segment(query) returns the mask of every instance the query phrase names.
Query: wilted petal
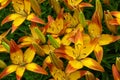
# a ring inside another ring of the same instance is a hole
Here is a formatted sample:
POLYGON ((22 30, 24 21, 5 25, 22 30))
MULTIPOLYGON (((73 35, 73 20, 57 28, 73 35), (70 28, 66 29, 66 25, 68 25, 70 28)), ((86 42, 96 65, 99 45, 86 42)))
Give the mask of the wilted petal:
POLYGON ((112 71, 114 79, 115 80, 120 80, 120 75, 115 65, 113 63, 112 67, 112 71))
POLYGON ((104 72, 104 68, 97 62, 91 58, 85 58, 81 60, 82 64, 87 67, 91 69, 99 71, 104 72))
POLYGON ((116 17, 119 18, 120 18, 120 11, 111 11, 111 14, 116 17))
POLYGON ((16 19, 17 18, 21 16, 20 14, 14 13, 15 14, 11 14, 6 17, 2 20, 1 25, 2 25, 6 23, 16 19))
POLYGON ((12 40, 10 42, 10 57, 12 61, 12 63, 17 64, 21 64, 23 61, 23 52, 22 51, 15 42, 16 41, 12 40))
POLYGON ((103 57, 103 48, 99 45, 97 45, 94 50, 95 55, 98 62, 101 63, 101 61, 103 57))
POLYGON ((18 66, 19 65, 11 65, 7 67, 0 73, 0 79, 4 77, 5 76, 6 76, 11 73, 16 71, 16 70, 18 66))
POLYGON ((68 78, 71 80, 78 80, 79 79, 86 74, 87 71, 83 70, 79 70, 74 72, 70 74, 69 74, 68 78))
POLYGON ((7 66, 4 61, 0 60, 0 68, 4 68, 7 67, 7 66))
POLYGON ((110 5, 110 0, 103 0, 104 5, 105 4, 110 5))
POLYGON ((27 20, 38 23, 43 24, 45 24, 45 22, 41 19, 34 15, 36 14, 32 13, 31 14, 27 16, 27 20))
POLYGON ((17 80, 21 80, 21 78, 23 75, 25 71, 25 67, 19 66, 18 66, 16 70, 16 76, 17 80))
POLYGON ((80 61, 74 60, 71 61, 70 60, 66 68, 65 72, 68 73, 68 74, 73 72, 77 70, 82 68, 83 66, 83 65, 80 61))
POLYGON ((24 56, 24 61, 25 63, 29 63, 32 62, 33 59, 35 55, 35 48, 32 46, 31 46, 25 51, 24 56))
POLYGON ((117 32, 117 26, 113 25, 111 25, 109 21, 113 19, 112 15, 110 14, 109 10, 105 11, 104 10, 104 15, 106 24, 108 29, 112 32, 116 34, 117 32))
POLYGON ((12 27, 12 33, 25 21, 26 17, 22 16, 17 17, 13 22, 12 27))
POLYGON ((120 39, 120 36, 115 36, 107 34, 102 34, 99 40, 99 44, 102 45, 106 45, 116 41, 120 39))
POLYGON ((25 66, 27 70, 38 73, 47 75, 47 72, 40 66, 35 63, 30 63, 25 66))

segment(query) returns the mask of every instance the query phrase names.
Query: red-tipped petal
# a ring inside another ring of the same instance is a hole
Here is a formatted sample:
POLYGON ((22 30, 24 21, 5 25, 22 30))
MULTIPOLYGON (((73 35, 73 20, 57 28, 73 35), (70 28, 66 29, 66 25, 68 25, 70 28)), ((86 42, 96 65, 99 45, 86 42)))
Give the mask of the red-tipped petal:
POLYGON ((35 63, 30 63, 25 66, 27 70, 38 73, 47 75, 47 72, 40 66, 35 63))
POLYGON ((6 76, 11 73, 16 71, 16 68, 19 66, 17 65, 11 65, 9 66, 3 70, 0 74, 0 79, 4 77, 5 76, 6 76))
POLYGON ((82 64, 87 67, 94 70, 104 72, 104 68, 97 62, 91 58, 85 58, 81 60, 82 64))
POLYGON ((27 20, 38 23, 43 24, 45 24, 45 22, 41 19, 37 17, 34 13, 30 13, 32 14, 28 15, 27 20))
POLYGON ((98 61, 100 64, 103 57, 103 48, 99 45, 97 45, 94 50, 95 55, 97 60, 98 60, 98 61))
POLYGON ((29 63, 32 62, 33 59, 35 55, 35 48, 32 46, 31 46, 25 51, 24 56, 24 61, 25 63, 29 63))
POLYGON ((120 18, 116 18, 111 20, 110 19, 109 24, 114 25, 120 25, 120 18))
POLYGON ((83 65, 80 61, 74 60, 73 61, 69 61, 69 62, 66 68, 65 72, 68 73, 68 74, 73 72, 77 70, 82 68, 83 66, 83 65))
POLYGON ((116 17, 119 18, 120 18, 120 11, 111 11, 111 14, 116 17))
POLYGON ((80 8, 87 7, 93 7, 93 5, 89 3, 83 2, 81 2, 79 6, 80 8))
POLYGON ((115 65, 113 63, 112 67, 112 71, 114 79, 115 80, 120 80, 120 75, 115 65))
POLYGON ((25 67, 19 66, 18 68, 17 66, 16 72, 16 76, 17 80, 21 80, 21 76, 22 77, 25 70, 25 67))
POLYGON ((16 14, 11 14, 6 17, 2 20, 1 25, 5 24, 6 23, 16 19, 18 17, 20 17, 20 15, 15 13, 16 14))
POLYGON ((23 52, 22 51, 18 46, 14 40, 11 40, 10 43, 10 57, 12 61, 12 63, 17 64, 21 64, 23 61, 23 52))
POLYGON ((1 1, 0 10, 6 7, 11 1, 12 0, 4 0, 4 2, 2 2, 1 1))
POLYGON ((26 17, 22 16, 17 17, 13 22, 12 27, 12 33, 25 21, 26 17))

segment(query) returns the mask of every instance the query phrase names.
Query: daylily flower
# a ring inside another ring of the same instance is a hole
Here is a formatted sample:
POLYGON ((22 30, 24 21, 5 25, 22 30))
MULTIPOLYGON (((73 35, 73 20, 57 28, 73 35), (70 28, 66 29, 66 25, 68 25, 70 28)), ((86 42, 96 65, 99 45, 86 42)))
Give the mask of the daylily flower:
POLYGON ((66 57, 69 61, 67 66, 65 72, 68 73, 68 74, 73 72, 79 69, 83 68, 83 66, 85 66, 91 69, 103 72, 104 70, 102 66, 96 61, 89 57, 88 57, 94 49, 97 44, 98 40, 97 38, 92 40, 89 41, 91 42, 85 42, 84 44, 82 30, 78 28, 77 31, 75 29, 75 33, 72 38, 72 35, 70 41, 71 39, 73 43, 74 41, 74 44, 75 48, 74 48, 71 46, 61 46, 60 48, 56 49, 55 48, 55 53, 62 53, 60 54, 64 56, 65 53, 67 56, 70 56, 68 57, 66 57))
POLYGON ((74 72, 70 74, 69 75, 65 73, 66 72, 58 68, 53 64, 52 65, 50 57, 47 57, 44 62, 43 66, 45 69, 48 65, 48 67, 53 78, 52 80, 69 80, 67 79, 72 80, 76 79, 75 80, 79 79, 83 76, 85 75, 86 71, 87 70, 79 70, 74 72))
POLYGON ((0 10, 6 7, 11 1, 12 0, 0 0, 0 10))
POLYGON ((99 63, 101 62, 103 55, 103 50, 102 46, 105 45, 107 45, 120 39, 120 36, 116 36, 108 34, 102 34, 102 28, 101 21, 103 17, 102 7, 100 1, 98 0, 96 0, 96 9, 93 16, 92 15, 92 20, 89 24, 88 26, 88 30, 90 37, 94 39, 94 38, 98 38, 98 43, 95 48, 94 51, 96 57, 99 63))
POLYGON ((64 0, 64 2, 68 7, 68 8, 72 9, 77 8, 89 7, 93 7, 90 3, 82 2, 84 0, 64 0))
POLYGON ((35 63, 32 62, 33 59, 35 55, 35 50, 33 46, 30 46, 24 53, 24 55, 22 51, 15 42, 16 41, 12 40, 10 42, 10 56, 12 63, 12 64, 5 68, 0 74, 0 79, 9 74, 13 72, 16 72, 16 76, 17 80, 20 80, 23 75, 23 73, 24 73, 26 69, 30 71, 42 74, 45 74, 46 76, 47 73, 44 69, 35 63))
POLYGON ((114 79, 115 80, 120 80, 120 58, 118 56, 116 59, 116 66, 114 63, 112 66, 112 71, 114 79))
POLYGON ((41 56, 44 56, 45 54, 43 50, 42 49, 41 44, 44 44, 46 41, 46 39, 44 35, 39 29, 36 23, 32 23, 30 27, 29 27, 31 31, 31 35, 29 36, 24 36, 20 38, 18 42, 20 42, 19 46, 20 48, 25 47, 29 47, 27 46, 33 45, 36 50, 36 53, 41 56))
POLYGON ((31 9, 31 4, 29 0, 12 0, 13 7, 15 11, 15 13, 9 15, 5 18, 3 20, 1 23, 2 25, 10 21, 13 21, 12 28, 12 32, 14 32, 18 27, 19 26, 25 21, 25 19, 29 20, 29 21, 38 23, 43 24, 45 24, 44 21, 37 17, 34 13, 30 13, 31 9))

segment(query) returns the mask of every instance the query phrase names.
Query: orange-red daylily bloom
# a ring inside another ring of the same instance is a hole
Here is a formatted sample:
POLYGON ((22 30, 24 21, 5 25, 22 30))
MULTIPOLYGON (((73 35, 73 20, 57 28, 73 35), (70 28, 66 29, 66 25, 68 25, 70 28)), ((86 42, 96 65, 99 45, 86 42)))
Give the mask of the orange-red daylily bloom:
POLYGON ((31 9, 31 5, 30 0, 12 0, 13 7, 15 11, 15 13, 8 15, 1 23, 2 25, 10 21, 13 21, 12 28, 12 32, 14 32, 18 27, 19 26, 25 21, 25 19, 29 20, 30 21, 42 24, 45 24, 44 21, 37 17, 34 13, 30 13, 31 9))
POLYGON ((0 0, 0 10, 6 7, 11 1, 12 0, 0 0))
POLYGON ((26 69, 30 71, 42 74, 45 74, 46 76, 47 73, 44 69, 35 63, 32 62, 33 59, 35 55, 35 50, 33 46, 30 46, 24 53, 24 55, 22 51, 15 42, 16 41, 12 40, 10 42, 10 56, 12 63, 12 64, 7 67, 2 71, 4 72, 1 72, 0 77, 0 79, 9 74, 16 71, 16 76, 17 80, 20 80, 23 75, 23 73, 24 73, 26 69))

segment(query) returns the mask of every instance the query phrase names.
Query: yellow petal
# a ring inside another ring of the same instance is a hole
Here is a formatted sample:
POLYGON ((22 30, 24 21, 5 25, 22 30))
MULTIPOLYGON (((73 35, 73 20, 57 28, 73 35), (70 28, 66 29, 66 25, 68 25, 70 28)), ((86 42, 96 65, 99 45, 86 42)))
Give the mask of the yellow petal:
POLYGON ((19 64, 23 63, 23 52, 22 51, 15 42, 16 41, 12 40, 10 42, 10 57, 12 61, 13 64, 19 64))
POLYGON ((41 19, 34 15, 36 14, 32 13, 31 14, 27 16, 27 20, 38 23, 43 24, 45 24, 45 22, 41 19))
POLYGON ((81 48, 81 51, 79 52, 79 49, 77 53, 79 53, 78 60, 79 59, 81 59, 87 57, 89 54, 90 56, 90 52, 91 54, 98 42, 98 39, 97 38, 93 40, 91 40, 88 44, 84 44, 81 48))
POLYGON ((42 46, 41 46, 45 53, 48 54, 51 52, 49 51, 53 51, 55 48, 51 45, 44 45, 42 46))
POLYGON ((98 62, 101 63, 101 61, 103 57, 103 48, 99 45, 97 45, 94 50, 95 55, 98 62))
POLYGON ((112 68, 112 72, 114 79, 115 80, 120 80, 120 75, 115 65, 113 63, 112 68))
POLYGON ((105 11, 104 10, 104 15, 106 24, 108 29, 112 32, 116 34, 117 32, 117 26, 112 25, 108 22, 113 19, 112 15, 110 14, 109 10, 105 11))
POLYGON ((0 45, 0 52, 8 52, 6 48, 2 45, 0 45))
POLYGON ((70 74, 68 77, 70 80, 77 80, 81 78, 81 77, 85 75, 86 71, 84 70, 79 70, 77 71, 76 71, 70 74))
POLYGON ((35 48, 32 46, 31 46, 25 51, 24 56, 24 61, 25 63, 29 63, 32 62, 33 59, 35 55, 35 48))
POLYGON ((91 22, 88 26, 88 31, 91 37, 96 38, 94 37, 99 37, 101 34, 101 27, 97 24, 95 22, 91 22))
POLYGON ((17 18, 21 16, 20 14, 14 13, 15 14, 11 14, 6 17, 2 20, 1 25, 2 25, 6 23, 16 19, 17 18))
POLYGON ((0 4, 0 10, 6 7, 11 1, 12 0, 1 0, 0 2, 1 6, 0 4))
POLYGON ((5 68, 7 66, 4 61, 0 60, 0 68, 5 68))
POLYGON ((19 66, 18 66, 16 70, 16 76, 17 80, 21 80, 21 78, 23 75, 25 71, 25 67, 19 66))
POLYGON ((64 36, 61 41, 61 44, 66 45, 70 45, 71 41, 69 40, 68 39, 70 35, 71 34, 68 34, 64 35, 64 36))
POLYGON ((47 72, 40 66, 35 63, 30 63, 25 66, 27 70, 37 73, 43 74, 47 75, 47 72))
POLYGON ((0 79, 4 77, 5 76, 6 76, 11 73, 16 71, 16 70, 18 66, 19 65, 11 65, 7 67, 0 73, 0 79))
POLYGON ((116 41, 120 39, 120 36, 115 36, 107 34, 102 34, 99 40, 99 44, 102 45, 106 45, 116 41))
POLYGON ((94 70, 104 72, 104 70, 102 66, 97 62, 91 58, 85 58, 81 60, 82 64, 87 67, 94 70))
POLYGON ((68 73, 68 74, 73 72, 77 70, 82 68, 83 66, 83 65, 80 61, 74 60, 71 61, 70 60, 66 68, 65 72, 68 73))
POLYGON ((67 1, 70 6, 74 6, 73 7, 78 5, 82 0, 67 0, 67 1))
POLYGON ((30 3, 30 0, 24 0, 24 4, 25 12, 28 14, 30 14, 31 8, 31 4, 33 3, 30 3))
POLYGON ((12 27, 12 33, 25 21, 26 17, 22 16, 17 17, 13 22, 12 27))

